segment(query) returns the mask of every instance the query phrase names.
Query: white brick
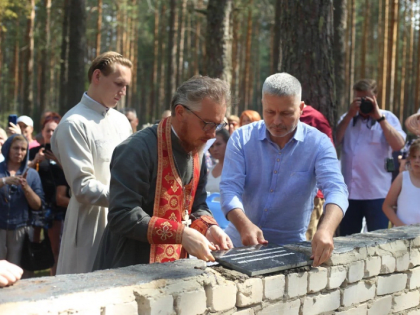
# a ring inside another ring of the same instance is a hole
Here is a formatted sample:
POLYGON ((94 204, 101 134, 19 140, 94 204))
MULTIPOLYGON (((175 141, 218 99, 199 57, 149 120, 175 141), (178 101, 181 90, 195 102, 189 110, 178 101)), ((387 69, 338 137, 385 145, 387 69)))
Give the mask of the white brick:
POLYGON ((308 274, 308 291, 309 293, 318 292, 322 290, 327 286, 328 278, 328 271, 326 268, 320 267, 316 267, 318 268, 312 268, 310 272, 308 274))
POLYGON ((420 315, 420 309, 417 309, 409 311, 408 310, 407 315, 420 315))
POLYGON ((347 279, 349 283, 353 283, 359 281, 363 278, 364 274, 364 261, 358 261, 350 264, 349 266, 347 279))
POLYGON ((382 262, 380 274, 384 274, 391 273, 395 272, 395 269, 396 261, 394 257, 390 255, 385 255, 383 256, 382 257, 382 262))
POLYGON ((253 315, 255 314, 253 309, 251 308, 247 309, 241 310, 239 311, 232 314, 234 315, 253 315))
POLYGON ((409 267, 410 268, 412 268, 420 265, 420 251, 418 249, 414 249, 412 248, 410 252, 409 267))
POLYGON ((330 275, 329 275, 327 288, 330 289, 334 289, 340 287, 346 278, 347 273, 346 269, 342 266, 334 266, 330 268, 330 275))
POLYGON ((251 278, 242 283, 237 283, 238 293, 237 291, 236 307, 244 307, 258 303, 262 302, 263 290, 263 286, 261 278, 251 278))
POLYGON ((407 274, 393 274, 391 275, 383 276, 379 276, 377 282, 377 295, 383 295, 392 293, 404 290, 406 286, 407 282, 407 274))
POLYGON ((285 284, 286 280, 284 275, 277 275, 273 276, 267 277, 263 279, 264 289, 264 299, 273 300, 275 300, 283 297, 285 289, 285 284))
POLYGON ((366 259, 365 264, 365 270, 364 277, 366 278, 375 276, 379 274, 381 270, 381 257, 377 256, 373 257, 370 257, 366 259))
POLYGON ((420 287, 420 267, 416 267, 418 268, 414 268, 408 271, 408 285, 407 287, 411 290, 415 289, 419 287, 420 287))
POLYGON ((374 298, 375 294, 376 287, 372 282, 368 281, 361 281, 357 283, 350 285, 344 289, 342 299, 342 306, 346 307, 366 301, 374 298))
POLYGON ((409 265, 409 253, 407 253, 402 256, 397 258, 396 259, 396 271, 405 271, 408 269, 409 265))
POLYGON ((137 315, 138 313, 138 309, 137 302, 129 302, 131 303, 126 303, 111 305, 107 305, 105 308, 105 315, 118 315, 122 314, 129 315, 137 315))
POLYGON ((349 309, 344 311, 338 312, 336 312, 333 314, 338 315, 366 315, 367 313, 367 304, 363 304, 359 306, 358 307, 349 309))
POLYGON ((340 292, 341 291, 337 290, 327 294, 321 294, 314 296, 310 297, 310 296, 305 297, 303 301, 303 305, 302 314, 304 315, 321 314, 319 313, 329 312, 338 309, 340 306, 340 292))
POLYGON ((287 283, 286 281, 287 293, 288 297, 291 298, 299 296, 304 295, 307 293, 307 281, 308 275, 307 271, 302 273, 292 273, 287 275, 287 283))
POLYGON ((412 240, 412 247, 420 247, 420 236, 416 237, 416 238, 412 240))
POLYGON ((223 284, 214 286, 206 286, 207 306, 212 312, 216 312, 228 310, 234 308, 236 304, 237 287, 235 283, 231 282, 228 282, 223 284))
POLYGON ((394 301, 393 312, 397 312, 411 308, 419 305, 420 296, 420 292, 418 291, 411 291, 413 292, 404 293, 397 295, 394 296, 394 301))
POLYGON ((174 301, 172 295, 166 295, 162 294, 159 290, 156 290, 156 294, 150 294, 141 296, 137 298, 139 311, 140 314, 149 315, 168 315, 173 314, 174 310, 173 307, 174 301))
POLYGON ((273 304, 272 304, 265 306, 263 304, 263 308, 262 310, 257 312, 256 314, 259 315, 276 315, 281 314, 294 315, 298 315, 299 313, 300 305, 300 301, 298 298, 297 300, 285 302, 280 302, 273 304))
POLYGON ((393 296, 389 295, 384 297, 375 299, 368 311, 368 315, 382 315, 390 313, 392 305, 392 297, 393 296))
POLYGON ((175 308, 178 315, 184 315, 201 314, 205 312, 206 308, 206 296, 205 292, 203 288, 198 288, 197 290, 188 292, 184 292, 179 294, 175 297, 175 308))

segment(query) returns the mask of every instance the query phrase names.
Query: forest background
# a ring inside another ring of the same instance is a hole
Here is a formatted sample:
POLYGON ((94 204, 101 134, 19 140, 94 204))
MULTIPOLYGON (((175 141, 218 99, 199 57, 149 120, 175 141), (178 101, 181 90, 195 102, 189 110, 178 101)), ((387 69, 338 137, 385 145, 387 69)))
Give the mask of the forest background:
POLYGON ((32 116, 38 130, 40 115, 46 110, 58 111, 62 115, 79 101, 88 84, 86 73, 91 61, 100 53, 110 50, 118 51, 133 61, 133 80, 126 97, 117 107, 135 107, 141 124, 154 122, 169 105, 171 97, 179 84, 196 74, 219 77, 229 82, 234 98, 229 114, 239 114, 246 109, 261 111, 261 87, 265 78, 274 72, 285 71, 297 77, 303 85, 303 100, 322 112, 334 127, 340 115, 346 111, 352 99, 352 84, 360 78, 372 78, 378 81, 378 101, 381 108, 393 111, 401 121, 419 109, 420 96, 420 0, 206 0, 0 0, 0 126, 5 127, 8 115, 12 113, 32 116))

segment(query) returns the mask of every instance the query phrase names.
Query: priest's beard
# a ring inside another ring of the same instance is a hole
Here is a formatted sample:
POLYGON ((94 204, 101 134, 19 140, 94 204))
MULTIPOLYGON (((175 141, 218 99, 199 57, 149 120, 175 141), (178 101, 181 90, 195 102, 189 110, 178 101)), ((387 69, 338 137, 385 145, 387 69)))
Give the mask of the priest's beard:
POLYGON ((194 140, 193 137, 194 137, 194 133, 189 127, 187 123, 188 122, 183 122, 180 128, 180 132, 178 134, 179 139, 182 147, 183 147, 185 151, 189 153, 192 152, 193 154, 203 149, 205 145, 205 142, 204 144, 198 139, 194 140))

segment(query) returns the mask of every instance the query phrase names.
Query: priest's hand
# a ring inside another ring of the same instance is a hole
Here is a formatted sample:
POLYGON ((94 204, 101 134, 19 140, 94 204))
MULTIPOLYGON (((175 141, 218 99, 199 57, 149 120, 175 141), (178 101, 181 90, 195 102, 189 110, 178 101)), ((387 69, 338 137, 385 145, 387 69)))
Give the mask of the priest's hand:
POLYGON ((211 250, 216 250, 216 247, 212 244, 200 233, 196 230, 185 226, 182 236, 182 245, 189 254, 194 256, 205 261, 215 261, 215 260, 211 253, 211 250))
POLYGON ((23 273, 23 270, 18 266, 8 262, 8 261, 4 260, 0 260, 0 287, 2 287, 10 285, 14 283, 20 279, 23 273))
POLYGON ((233 248, 233 244, 230 238, 220 227, 216 225, 213 225, 207 230, 206 235, 207 239, 216 246, 217 249, 225 250, 233 248))

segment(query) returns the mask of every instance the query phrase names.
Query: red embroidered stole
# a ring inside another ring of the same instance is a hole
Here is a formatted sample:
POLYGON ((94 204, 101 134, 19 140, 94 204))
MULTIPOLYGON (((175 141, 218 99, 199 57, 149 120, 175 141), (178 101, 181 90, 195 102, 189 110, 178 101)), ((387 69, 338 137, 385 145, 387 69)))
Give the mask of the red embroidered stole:
POLYGON ((150 257, 149 262, 166 262, 188 257, 187 254, 183 249, 181 243, 184 226, 182 223, 183 213, 186 208, 185 202, 187 203, 189 215, 191 211, 197 189, 200 174, 199 157, 197 153, 193 156, 193 177, 190 183, 183 188, 182 182, 174 163, 174 158, 171 141, 171 116, 162 120, 158 126, 158 166, 153 215, 149 223, 148 232, 148 240, 151 245, 150 257))

